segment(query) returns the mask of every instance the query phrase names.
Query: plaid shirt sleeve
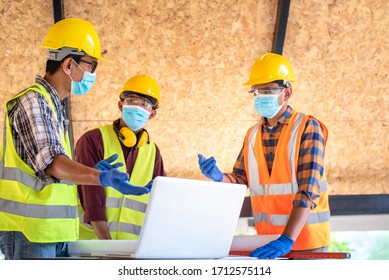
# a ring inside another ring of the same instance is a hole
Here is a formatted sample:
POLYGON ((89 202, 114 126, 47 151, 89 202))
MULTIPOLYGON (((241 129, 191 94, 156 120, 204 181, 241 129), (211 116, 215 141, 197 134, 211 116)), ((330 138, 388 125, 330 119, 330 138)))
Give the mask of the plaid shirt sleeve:
POLYGON ((42 95, 31 91, 19 98, 15 107, 10 114, 10 120, 12 124, 12 131, 16 150, 23 160, 36 171, 36 175, 44 182, 57 181, 57 179, 44 174, 44 169, 51 163, 55 156, 60 155, 67 155, 63 147, 59 133, 60 129, 59 124, 54 116, 50 106, 42 95))
POLYGON ((229 179, 231 182, 232 183, 243 184, 247 185, 248 182, 247 181, 246 173, 244 165, 244 157, 243 146, 240 152, 234 165, 232 173, 226 174, 228 173, 224 173, 229 179))
POLYGON ((320 179, 324 171, 324 139, 323 132, 319 123, 315 120, 310 118, 307 122, 305 130, 302 137, 299 154, 297 172, 297 178, 299 187, 299 191, 297 193, 293 202, 294 206, 315 208, 316 204, 315 202, 320 196, 320 179))

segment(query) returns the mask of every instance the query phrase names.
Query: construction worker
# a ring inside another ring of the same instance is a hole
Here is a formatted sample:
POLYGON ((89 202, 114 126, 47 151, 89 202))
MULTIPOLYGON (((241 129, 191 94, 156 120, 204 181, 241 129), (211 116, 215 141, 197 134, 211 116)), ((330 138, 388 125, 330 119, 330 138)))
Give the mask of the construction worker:
POLYGON ((312 116, 295 111, 287 104, 293 92, 291 83, 295 80, 293 69, 289 61, 283 56, 272 53, 267 53, 259 57, 252 68, 249 79, 244 85, 252 87, 249 92, 254 98, 254 109, 263 117, 255 125, 248 130, 244 142, 231 174, 223 173, 218 169, 214 157, 206 158, 200 154, 198 163, 203 174, 214 181, 245 184, 249 187, 255 225, 258 235, 280 234, 279 238, 253 251, 250 256, 265 259, 273 259, 284 255, 293 250, 312 251, 327 251, 330 238, 330 213, 328 201, 328 193, 324 169, 324 153, 327 136, 327 129, 324 124, 312 116))
MULTIPOLYGON (((158 176, 166 176, 161 155, 159 149, 144 128, 150 119, 155 118, 160 102, 160 90, 158 85, 149 75, 138 75, 128 79, 119 93, 118 107, 121 112, 121 117, 112 123, 89 131, 82 135, 76 144, 75 155, 77 161, 88 166, 97 166, 101 169, 119 168, 122 172, 127 172, 130 176, 130 183, 141 186, 152 184, 152 179, 158 176)), ((138 239, 148 201, 149 195, 138 196, 124 195, 114 189, 82 185, 78 185, 78 191, 81 205, 80 210, 82 223, 80 223, 80 239, 138 239)))
POLYGON ((96 78, 95 72, 98 60, 102 59, 99 38, 91 23, 77 18, 60 20, 50 28, 42 46, 50 51, 44 77, 37 76, 34 84, 16 95, 5 103, 5 120, 4 137, 0 151, 0 248, 6 259, 41 258, 54 258, 56 254, 56 245, 61 242, 78 240, 79 220, 77 213, 77 189, 74 183, 107 186, 115 188, 125 193, 139 195, 148 193, 149 189, 132 185, 128 181, 128 175, 116 169, 101 171, 81 164, 71 159, 72 155, 68 130, 69 122, 66 117, 63 102, 70 94, 83 95, 92 87, 96 78))

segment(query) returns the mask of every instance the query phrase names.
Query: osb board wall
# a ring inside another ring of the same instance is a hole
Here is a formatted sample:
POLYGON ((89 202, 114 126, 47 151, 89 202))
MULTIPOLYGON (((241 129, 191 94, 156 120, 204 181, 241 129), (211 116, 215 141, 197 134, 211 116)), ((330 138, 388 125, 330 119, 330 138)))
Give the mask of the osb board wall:
MULTIPOLYGON (((117 93, 129 77, 141 73, 148 73, 160 84, 162 97, 161 106, 156 117, 146 127, 161 150, 167 173, 171 176, 204 179, 197 166, 197 153, 215 157, 221 170, 225 172, 231 171, 247 130, 258 119, 244 83, 248 77, 251 66, 260 54, 270 51, 278 1, 189 1, 156 0, 152 1, 78 1, 76 6, 73 1, 64 1, 65 17, 79 17, 92 22, 100 35, 104 56, 109 60, 99 64, 96 84, 86 97, 71 97, 72 119, 75 141, 87 130, 109 122, 120 116, 117 106, 117 93)), ((304 1, 292 0, 284 51, 294 67, 297 80, 293 85, 293 94, 290 104, 296 109, 314 115, 326 124, 330 132, 326 154, 326 167, 331 194, 389 193, 389 132, 389 102, 386 87, 389 63, 387 52, 389 39, 384 35, 389 21, 385 14, 389 7, 388 1, 304 1)), ((35 74, 43 74, 47 53, 39 47, 53 20, 51 1, 0 1, 2 31, 0 61, 3 71, 0 83, 1 103, 33 81, 35 74)))
MULTIPOLYGON (((0 43, 1 48, 0 57, 1 76, 0 81, 1 124, 3 124, 4 116, 4 101, 30 84, 38 73, 43 74, 46 58, 47 60, 46 52, 40 47, 49 27, 53 22, 52 5, 52 1, 35 1, 31 0, 23 1, 0 0, 0 24, 1 28, 0 43)), ((1 126, 1 131, 3 131, 3 125, 1 126)))
POLYGON ((329 130, 329 136, 326 157, 327 175, 333 191, 337 193, 389 193, 389 95, 387 90, 388 82, 389 64, 387 27, 389 22, 386 13, 389 9, 389 2, 380 0, 368 1, 298 1, 292 0, 284 54, 292 60, 298 80, 295 84, 295 95, 292 101, 296 108, 312 113, 325 122, 329 130))

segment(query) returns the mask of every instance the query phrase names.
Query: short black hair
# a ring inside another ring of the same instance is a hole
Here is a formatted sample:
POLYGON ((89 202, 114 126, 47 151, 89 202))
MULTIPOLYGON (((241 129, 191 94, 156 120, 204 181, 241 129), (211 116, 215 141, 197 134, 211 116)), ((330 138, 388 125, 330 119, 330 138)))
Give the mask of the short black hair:
POLYGON ((289 87, 291 86, 291 85, 289 81, 281 80, 276 80, 271 82, 276 83, 280 86, 289 87))
POLYGON ((46 65, 46 73, 50 75, 52 75, 56 73, 65 59, 69 57, 70 57, 78 64, 80 61, 82 57, 83 56, 73 55, 68 55, 61 60, 62 61, 47 60, 46 65))

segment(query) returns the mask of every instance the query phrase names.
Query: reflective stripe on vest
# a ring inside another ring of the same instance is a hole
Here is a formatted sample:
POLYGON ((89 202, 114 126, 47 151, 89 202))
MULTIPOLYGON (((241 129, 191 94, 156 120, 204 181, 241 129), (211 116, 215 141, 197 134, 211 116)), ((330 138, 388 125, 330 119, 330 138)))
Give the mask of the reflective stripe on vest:
POLYGON ((118 232, 120 228, 121 233, 122 232, 125 232, 137 235, 139 235, 141 230, 141 226, 138 226, 133 224, 125 223, 121 222, 121 223, 114 222, 110 222, 109 221, 108 226, 111 232, 118 232))
MULTIPOLYGON (((8 116, 9 102, 17 98, 30 91, 34 91, 40 94, 45 98, 52 110, 53 116, 57 119, 57 115, 49 94, 42 85, 36 84, 31 87, 21 92, 6 103, 5 108, 6 116, 4 124, 4 136, 1 149, 0 174, 0 231, 18 231, 23 233, 30 242, 42 242, 47 243, 52 242, 75 241, 78 237, 77 194, 75 185, 65 182, 46 184, 42 184, 36 176, 33 170, 18 155, 15 148, 11 130, 10 121, 8 116)), ((60 131, 61 140, 64 148, 71 156, 71 149, 69 139, 67 134, 66 140, 64 132, 60 131)))
MULTIPOLYGON (((0 174, 1 178, 5 180, 23 182, 24 185, 32 189, 37 191, 41 191, 46 185, 37 179, 37 177, 22 171, 20 169, 12 167, 6 167, 4 166, 4 162, 5 161, 1 160, 0 165, 0 169, 2 170, 2 174, 0 174)), ((63 180, 62 179, 61 184, 65 184, 69 186, 73 186, 73 184, 63 180)))
POLYGON ((129 199, 128 197, 120 198, 107 197, 106 200, 106 207, 111 208, 117 208, 124 207, 128 208, 138 211, 145 213, 147 206, 147 204, 140 201, 132 200, 134 199, 129 199), (124 199, 124 203, 123 201, 124 199))
POLYGON ((57 205, 59 206, 53 205, 44 206, 40 205, 31 205, 14 201, 3 199, 0 198, 0 209, 8 209, 7 213, 20 216, 32 218, 50 219, 53 218, 72 218, 77 216, 77 206, 57 205))
MULTIPOLYGON (((297 175, 298 149, 308 116, 296 112, 290 119, 289 125, 285 125, 282 129, 279 141, 276 150, 277 152, 273 164, 271 177, 269 176, 267 168, 266 160, 263 153, 261 131, 262 127, 262 123, 258 123, 249 130, 246 136, 244 149, 245 151, 245 165, 253 209, 253 214, 258 234, 281 234, 288 221, 294 196, 298 191, 297 175), (259 174, 265 175, 262 179, 259 174)), ((320 182, 320 197, 317 201, 317 207, 311 211, 305 226, 297 239, 293 248, 295 250, 301 250, 317 248, 327 245, 329 241, 329 225, 330 213, 328 205, 328 187, 324 176, 320 182)), ((327 131, 324 125, 318 120, 323 129, 325 141, 327 137, 327 131)))
MULTIPOLYGON (((255 222, 262 222, 266 223, 270 221, 271 224, 277 226, 284 226, 288 223, 289 215, 272 214, 269 220, 268 213, 260 212, 262 213, 257 213, 253 214, 255 222)), ((330 211, 325 211, 323 212, 319 212, 311 213, 307 220, 306 224, 313 224, 325 222, 329 221, 330 217, 330 211)))
MULTIPOLYGON (((291 192, 291 189, 294 189, 298 188, 298 184, 272 184, 270 189, 269 189, 268 193, 272 195, 293 194, 293 192, 291 192), (291 185, 295 185, 292 188, 291 187, 291 185)), ((257 196, 266 195, 267 191, 267 186, 265 185, 258 185, 256 186, 250 186, 250 194, 254 196, 257 196)), ((327 192, 328 190, 327 181, 321 181, 320 184, 320 191, 323 192, 327 192)))
MULTIPOLYGON (((149 197, 149 194, 140 196, 124 195, 112 188, 105 188, 107 223, 110 233, 112 239, 138 239, 144 218, 144 214, 146 210, 149 197)), ((155 163, 156 149, 154 142, 150 139, 150 143, 138 148, 138 153, 132 173, 130 176, 130 183, 139 186, 145 186, 152 178, 155 163)), ((117 162, 121 162, 125 165, 119 168, 119 171, 126 172, 126 163, 122 149, 118 138, 111 125, 99 127, 101 132, 104 146, 104 159, 116 153, 119 155, 117 162)), ((97 239, 95 232, 89 224, 82 223, 80 226, 80 239, 97 239)), ((79 206, 80 215, 83 216, 83 210, 79 206)))

